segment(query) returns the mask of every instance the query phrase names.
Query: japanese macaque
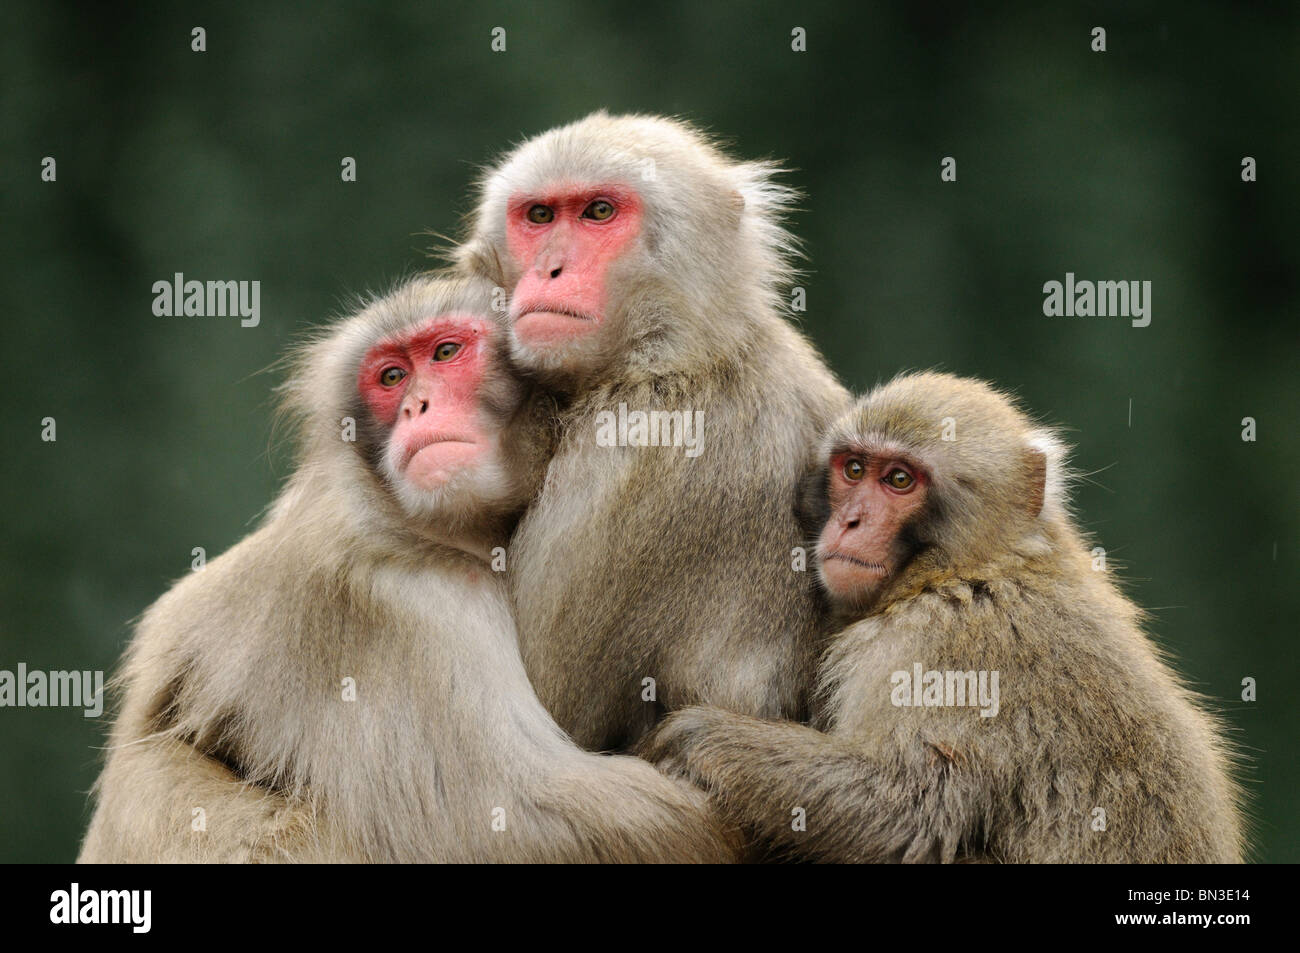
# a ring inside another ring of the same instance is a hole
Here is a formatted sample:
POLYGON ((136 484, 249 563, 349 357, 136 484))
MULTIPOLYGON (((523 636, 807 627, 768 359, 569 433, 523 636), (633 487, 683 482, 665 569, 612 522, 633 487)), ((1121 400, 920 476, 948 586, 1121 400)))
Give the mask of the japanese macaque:
POLYGON ((827 517, 817 548, 820 577, 848 624, 829 645, 817 679, 823 709, 816 727, 762 720, 713 708, 691 708, 669 716, 643 746, 644 755, 704 786, 757 844, 779 857, 819 861, 1230 862, 1242 859, 1243 842, 1231 751, 1218 724, 1170 669, 1141 630, 1139 611, 1094 564, 1065 507, 1060 443, 983 382, 930 373, 901 377, 869 394, 829 430, 823 449, 827 517))
POLYGON ((782 316, 781 288, 791 277, 792 238, 779 222, 795 193, 776 182, 773 163, 732 161, 702 134, 680 121, 600 113, 524 142, 485 176, 469 240, 455 252, 459 265, 508 290, 511 356, 558 398, 559 441, 539 499, 526 513, 511 543, 511 585, 525 666, 544 704, 581 745, 598 750, 630 747, 665 710, 700 701, 773 718, 804 716, 824 607, 801 548, 807 534, 796 515, 800 481, 816 467, 816 436, 848 403, 847 395, 806 340, 782 316))
POLYGON ((301 440, 297 467, 259 530, 178 584, 144 614, 124 666, 125 700, 115 727, 81 861, 717 861, 732 857, 725 835, 711 823, 704 795, 635 758, 587 754, 564 735, 534 696, 519 655, 500 558, 516 515, 535 492, 549 451, 550 410, 530 396, 498 354, 502 333, 490 310, 492 288, 473 280, 417 279, 321 335, 300 352, 283 401, 301 440))

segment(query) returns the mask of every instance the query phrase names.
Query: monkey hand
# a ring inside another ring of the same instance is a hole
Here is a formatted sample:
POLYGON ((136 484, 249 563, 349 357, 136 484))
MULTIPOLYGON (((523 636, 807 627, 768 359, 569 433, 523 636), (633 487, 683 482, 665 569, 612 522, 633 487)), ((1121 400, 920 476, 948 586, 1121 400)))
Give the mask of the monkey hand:
POLYGON ((717 708, 702 706, 692 706, 669 714, 646 736, 637 748, 637 753, 670 775, 682 777, 701 787, 708 788, 710 783, 708 763, 703 754, 710 741, 717 740, 740 715, 717 708))

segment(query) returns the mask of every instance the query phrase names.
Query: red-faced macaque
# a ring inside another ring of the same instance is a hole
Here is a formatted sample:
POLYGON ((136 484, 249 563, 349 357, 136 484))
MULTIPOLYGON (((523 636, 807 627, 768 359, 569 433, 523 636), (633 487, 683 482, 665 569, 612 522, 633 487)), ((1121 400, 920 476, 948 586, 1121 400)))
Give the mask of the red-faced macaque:
POLYGON ((505 579, 504 546, 519 511, 536 492, 550 448, 549 411, 516 379, 499 353, 502 333, 490 310, 492 287, 470 280, 420 278, 328 330, 301 350, 283 396, 300 438, 298 465, 262 526, 238 545, 181 581, 145 612, 120 679, 125 695, 98 790, 98 805, 80 856, 84 862, 165 861, 718 861, 732 857, 725 835, 710 820, 703 795, 634 758, 587 754, 563 734, 535 697, 519 657, 505 579))
POLYGON ((807 534, 797 509, 800 481, 815 469, 815 436, 847 405, 847 395, 803 336, 783 316, 794 241, 779 221, 796 194, 776 181, 773 163, 733 161, 689 124, 659 118, 597 114, 524 142, 485 176, 470 238, 456 253, 461 268, 485 276, 508 292, 512 357, 557 398, 559 442, 538 501, 529 509, 511 543, 512 593, 526 668, 544 704, 582 746, 615 750, 632 745, 665 710, 701 701, 769 717, 805 717, 824 606, 802 549, 807 534))
POLYGON ((1052 432, 1033 426, 1008 398, 978 381, 931 373, 900 377, 870 393, 829 430, 823 449, 827 517, 817 550, 820 576, 848 625, 833 637, 817 680, 825 712, 816 727, 762 720, 713 708, 691 708, 669 716, 643 746, 646 756, 699 782, 760 847, 779 857, 817 861, 1234 862, 1242 858, 1243 838, 1231 749, 1221 727, 1169 667, 1140 628, 1141 614, 1092 559, 1065 506, 1060 444, 1052 432))

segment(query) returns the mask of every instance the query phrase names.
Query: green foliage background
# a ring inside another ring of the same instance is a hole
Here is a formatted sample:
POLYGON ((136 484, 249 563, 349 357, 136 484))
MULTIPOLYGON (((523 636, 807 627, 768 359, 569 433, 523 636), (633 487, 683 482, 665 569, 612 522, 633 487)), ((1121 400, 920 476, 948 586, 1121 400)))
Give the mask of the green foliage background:
MULTIPOLYGON (((728 2, 615 5, 599 2, 268 6, 243 0, 191 8, 56 5, 18 0, 0 34, 0 244, 4 531, 0 544, 0 668, 112 669, 137 615, 188 567, 194 545, 215 556, 247 532, 286 472, 270 443, 268 367, 303 329, 339 312, 353 295, 425 266, 430 232, 456 234, 474 168, 514 140, 599 109, 683 114, 734 140, 742 155, 786 158, 807 198, 794 224, 809 253, 805 327, 846 382, 859 390, 902 369, 936 366, 999 381, 1049 421, 1068 427, 1083 472, 1077 507, 1190 679, 1225 711, 1247 756, 1260 860, 1300 860, 1296 749, 1297 390, 1298 13, 1293 4, 1102 3, 1076 9, 925 4, 728 2), (1117 318, 1044 318, 1041 285, 1070 271, 1082 278, 1152 280, 1153 323, 1140 330, 1117 318), (199 279, 260 279, 262 326, 243 330, 234 318, 155 318, 150 285, 179 271, 199 279), (957 157, 958 183, 940 183, 939 160, 957 157), (341 157, 357 157, 359 181, 340 183, 341 157), (1108 52, 1090 51, 1090 29, 1107 27, 1108 52), (190 52, 190 29, 207 28, 207 53, 190 52), (790 51, 791 27, 807 28, 808 52, 790 51), (1244 155, 1258 159, 1259 182, 1240 181, 1244 155), (42 417, 58 419, 57 443, 39 440, 42 417), (40 160, 57 158, 57 183, 40 182, 40 160), (1239 700, 1245 676, 1259 679, 1258 702, 1239 700), (1258 442, 1241 441, 1242 417, 1258 419, 1258 442), (507 28, 507 52, 489 50, 494 26, 507 28)), ((71 709, 0 709, 0 860, 67 861, 75 857, 105 725, 71 709)))

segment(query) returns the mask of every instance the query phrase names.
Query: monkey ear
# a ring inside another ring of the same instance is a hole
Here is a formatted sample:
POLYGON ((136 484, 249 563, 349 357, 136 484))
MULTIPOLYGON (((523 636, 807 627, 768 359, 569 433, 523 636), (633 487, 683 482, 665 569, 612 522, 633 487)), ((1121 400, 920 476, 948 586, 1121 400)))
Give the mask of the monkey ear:
POLYGON ((1026 448, 1025 455, 1027 466, 1026 492, 1024 499, 1025 508, 1029 515, 1036 517, 1040 514, 1044 503, 1047 474, 1047 457, 1043 451, 1034 447, 1026 448))
POLYGON ((729 199, 729 203, 731 207, 736 213, 740 213, 744 210, 746 203, 744 196, 739 190, 733 190, 730 195, 729 199))
POLYGON ((499 285, 504 283, 504 273, 496 247, 475 238, 459 246, 454 253, 454 262, 462 269, 499 285))

